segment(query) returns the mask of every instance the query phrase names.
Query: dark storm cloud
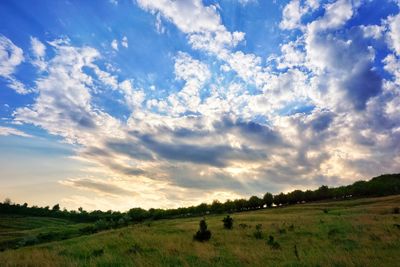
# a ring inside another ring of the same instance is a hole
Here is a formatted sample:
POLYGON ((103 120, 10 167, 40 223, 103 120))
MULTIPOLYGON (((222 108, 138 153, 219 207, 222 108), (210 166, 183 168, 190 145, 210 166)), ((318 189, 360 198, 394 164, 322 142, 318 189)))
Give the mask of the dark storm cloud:
POLYGON ((372 70, 370 65, 363 65, 354 69, 352 74, 343 82, 343 86, 347 89, 347 93, 348 97, 353 105, 355 109, 360 111, 365 109, 367 101, 372 97, 377 95, 381 92, 382 88, 382 79, 376 71, 372 70))
POLYGON ((126 155, 133 158, 143 160, 153 160, 153 157, 151 153, 141 146, 137 144, 136 144, 132 141, 126 140, 122 141, 112 140, 106 142, 105 146, 111 150, 111 151, 126 155))
POLYGON ((283 145, 282 140, 279 134, 269 127, 252 121, 235 121, 226 117, 219 121, 213 124, 217 131, 224 132, 228 131, 237 130, 244 138, 252 140, 258 143, 266 144, 271 145, 283 145))
POLYGON ((151 135, 142 135, 141 139, 145 146, 163 158, 171 160, 196 163, 197 164, 202 164, 219 167, 226 167, 228 160, 243 160, 248 161, 266 158, 266 154, 264 152, 251 149, 247 147, 236 148, 226 145, 216 145, 211 147, 207 145, 197 145, 177 143, 169 143, 156 141, 151 135))
POLYGON ((310 124, 313 130, 317 132, 319 132, 323 131, 328 128, 331 123, 333 120, 334 115, 331 113, 323 113, 316 118, 312 120, 310 124))

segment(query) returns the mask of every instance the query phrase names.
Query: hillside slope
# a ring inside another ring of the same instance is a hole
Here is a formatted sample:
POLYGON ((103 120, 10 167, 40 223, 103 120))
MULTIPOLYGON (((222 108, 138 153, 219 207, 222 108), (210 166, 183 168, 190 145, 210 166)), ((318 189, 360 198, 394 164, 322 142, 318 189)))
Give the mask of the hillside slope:
POLYGON ((295 205, 283 208, 277 208, 233 214, 234 222, 234 230, 225 230, 222 226, 223 215, 207 216, 208 227, 212 233, 211 241, 202 243, 193 241, 192 237, 198 228, 199 218, 164 220, 143 223, 119 229, 57 242, 1 252, 0 257, 1 266, 397 266, 400 261, 400 215, 394 213, 394 208, 400 206, 400 195, 387 197, 295 205), (262 239, 257 239, 254 235, 257 224, 261 224, 262 239), (275 242, 267 242, 272 235, 275 242))

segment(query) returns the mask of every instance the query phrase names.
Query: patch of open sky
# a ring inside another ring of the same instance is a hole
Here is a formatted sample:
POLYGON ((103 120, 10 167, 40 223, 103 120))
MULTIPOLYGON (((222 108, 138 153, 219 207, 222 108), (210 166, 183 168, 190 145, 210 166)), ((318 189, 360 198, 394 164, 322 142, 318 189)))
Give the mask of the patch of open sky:
POLYGON ((282 116, 289 116, 300 113, 305 114, 311 114, 315 107, 314 105, 311 105, 304 102, 294 102, 277 111, 278 114, 282 116))
MULTIPOLYGON (((52 155, 56 155, 71 156, 75 154, 74 149, 74 145, 59 142, 59 138, 49 135, 41 134, 40 138, 34 137, 25 137, 12 135, 6 136, 0 136, 0 146, 2 149, 2 153, 5 153, 9 150, 18 150, 23 151, 26 156, 30 154, 52 155)), ((30 129, 33 130, 29 132, 32 136, 36 132, 41 131, 37 129, 30 129)), ((21 126, 19 130, 23 130, 21 126)))
POLYGON ((245 41, 238 44, 237 49, 242 51, 245 53, 253 53, 261 57, 267 57, 272 53, 277 53, 279 50, 279 45, 283 39, 279 29, 280 13, 280 6, 272 1, 257 1, 257 3, 250 3, 246 5, 242 5, 237 1, 234 2, 229 0, 226 0, 218 2, 223 11, 220 15, 223 23, 229 31, 240 31, 245 33, 245 41))
POLYGON ((357 9, 357 13, 353 17, 348 23, 349 28, 350 27, 358 25, 373 25, 377 24, 377 25, 381 24, 383 18, 385 18, 389 15, 394 15, 399 12, 399 8, 395 1, 380 1, 376 0, 377 1, 364 1, 362 5, 357 9), (383 5, 382 2, 386 2, 383 5))
POLYGON ((4 78, 0 77, 0 118, 7 118, 11 117, 16 108, 26 106, 34 103, 34 95, 36 94, 32 94, 22 95, 17 93, 12 89, 7 86, 7 82, 4 78))

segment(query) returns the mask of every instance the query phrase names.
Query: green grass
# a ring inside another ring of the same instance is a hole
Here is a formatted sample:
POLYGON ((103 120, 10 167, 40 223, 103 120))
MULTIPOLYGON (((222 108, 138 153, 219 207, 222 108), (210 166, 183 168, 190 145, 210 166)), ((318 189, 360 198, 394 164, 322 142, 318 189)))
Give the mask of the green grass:
POLYGON ((32 243, 42 242, 46 240, 39 241, 37 237, 42 237, 42 239, 51 238, 51 240, 59 240, 81 235, 80 234, 79 229, 89 224, 77 223, 63 219, 40 217, 35 217, 16 215, 0 215, 0 250, 11 248, 15 248, 31 244, 32 243))
MULTIPOLYGON (((223 229, 223 215, 206 216, 208 227, 212 233, 210 241, 202 243, 193 241, 192 237, 198 228, 199 218, 171 219, 139 224, 115 230, 111 230, 88 236, 83 236, 65 240, 0 252, 0 266, 236 266, 399 266, 400 256, 400 215, 392 213, 393 208, 400 205, 400 196, 306 204, 233 214, 234 222, 233 230, 223 229), (253 234, 257 224, 262 224, 263 239, 256 239, 253 234), (266 241, 271 234, 280 247, 274 247, 266 241), (238 224, 245 224, 249 227, 240 228, 238 224)), ((47 227, 66 227, 61 222, 50 222, 47 227)), ((21 223, 21 232, 25 226, 21 223)), ((6 223, 0 222, 3 227, 6 223)), ((36 225, 32 220, 31 225, 36 225)))

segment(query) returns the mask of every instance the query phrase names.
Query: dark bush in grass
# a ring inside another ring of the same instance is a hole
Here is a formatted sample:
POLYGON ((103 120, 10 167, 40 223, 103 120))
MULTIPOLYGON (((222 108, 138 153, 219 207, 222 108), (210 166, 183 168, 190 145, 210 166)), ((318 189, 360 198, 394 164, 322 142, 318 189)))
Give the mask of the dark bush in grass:
POLYGON ((49 232, 47 233, 39 233, 37 237, 37 239, 41 242, 46 242, 56 240, 60 238, 60 235, 57 233, 53 232, 49 232))
POLYGON ((222 220, 223 222, 224 228, 227 229, 232 229, 233 227, 233 218, 232 218, 228 215, 222 220))
POLYGON ((99 249, 93 250, 92 255, 92 256, 96 257, 100 256, 104 254, 104 249, 102 248, 103 249, 99 249))
POLYGON ((400 214, 400 208, 398 207, 394 207, 393 210, 393 214, 400 214))
POLYGON ((288 228, 289 231, 294 231, 294 226, 292 223, 288 228))
POLYGON ((38 238, 34 236, 28 236, 26 237, 25 237, 21 240, 18 242, 17 247, 24 246, 28 246, 38 244, 39 242, 38 238))
POLYGON ((97 230, 94 226, 90 225, 79 229, 79 231, 80 233, 85 235, 90 234, 96 233, 97 231, 97 230))
POLYGON ((294 248, 294 253, 298 261, 299 260, 300 260, 297 246, 295 243, 294 248))
POLYGON ((253 236, 257 239, 262 239, 263 237, 263 233, 261 229, 262 229, 262 224, 257 224, 256 226, 256 230, 254 231, 253 236))
POLYGON ((329 230, 328 235, 330 237, 332 237, 337 235, 341 232, 336 228, 331 228, 333 229, 329 230))
POLYGON ((278 230, 280 234, 285 234, 286 233, 286 229, 285 228, 281 228, 278 230))
POLYGON ((129 253, 133 253, 134 254, 142 252, 142 248, 139 246, 141 245, 135 244, 131 246, 128 251, 129 253))
POLYGON ((207 229, 207 225, 205 219, 202 219, 199 224, 199 229, 193 237, 196 240, 201 242, 206 241, 208 241, 211 237, 211 232, 207 229))
POLYGON ((96 221, 94 225, 94 226, 97 231, 107 230, 105 229, 109 229, 111 228, 110 224, 105 220, 101 219, 97 221, 96 221))
POLYGON ((269 245, 271 249, 277 250, 281 248, 280 244, 276 241, 275 241, 273 236, 271 235, 270 235, 267 242, 267 245, 269 245))
POLYGON ((323 213, 327 214, 329 211, 328 209, 324 208, 323 211, 323 213))

